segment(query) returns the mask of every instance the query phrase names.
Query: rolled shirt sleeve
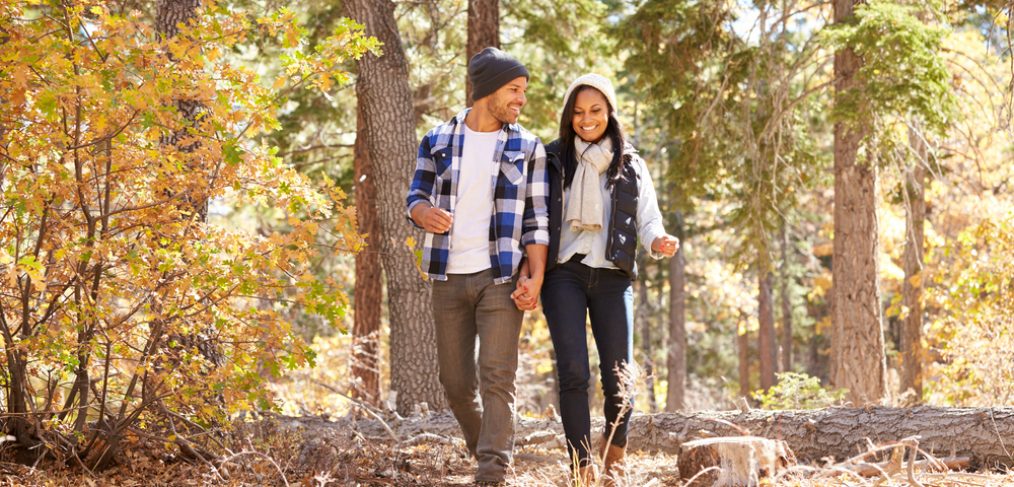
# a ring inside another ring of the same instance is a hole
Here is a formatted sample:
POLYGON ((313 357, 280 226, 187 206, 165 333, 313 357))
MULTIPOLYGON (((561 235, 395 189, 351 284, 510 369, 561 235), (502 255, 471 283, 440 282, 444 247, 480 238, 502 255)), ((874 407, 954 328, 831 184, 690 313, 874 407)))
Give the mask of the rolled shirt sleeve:
POLYGON ((431 156, 430 145, 430 134, 426 134, 421 141, 418 151, 415 172, 406 199, 406 216, 411 223, 418 228, 422 228, 412 219, 411 214, 414 207, 422 203, 431 203, 436 176, 435 164, 431 156))
POLYGON ((522 237, 521 241, 522 247, 533 244, 548 246, 550 237, 549 230, 548 200, 549 194, 549 177, 547 166, 545 149, 541 141, 536 140, 536 145, 528 164, 528 177, 526 186, 525 207, 523 217, 522 237))

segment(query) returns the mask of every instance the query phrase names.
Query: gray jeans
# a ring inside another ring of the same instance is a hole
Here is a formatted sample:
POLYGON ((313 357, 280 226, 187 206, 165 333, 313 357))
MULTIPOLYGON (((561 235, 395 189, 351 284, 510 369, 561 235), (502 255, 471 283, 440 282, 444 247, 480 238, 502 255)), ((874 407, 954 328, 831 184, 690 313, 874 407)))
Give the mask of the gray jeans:
POLYGON ((515 404, 515 376, 518 363, 518 346, 523 314, 509 297, 515 284, 494 285, 492 269, 476 273, 449 276, 447 281, 433 281, 432 306, 435 321, 440 380, 452 411, 461 427, 468 449, 478 460, 477 481, 498 481, 504 478, 511 463, 514 438, 515 404), (475 347, 477 336, 479 345, 477 370, 475 347))

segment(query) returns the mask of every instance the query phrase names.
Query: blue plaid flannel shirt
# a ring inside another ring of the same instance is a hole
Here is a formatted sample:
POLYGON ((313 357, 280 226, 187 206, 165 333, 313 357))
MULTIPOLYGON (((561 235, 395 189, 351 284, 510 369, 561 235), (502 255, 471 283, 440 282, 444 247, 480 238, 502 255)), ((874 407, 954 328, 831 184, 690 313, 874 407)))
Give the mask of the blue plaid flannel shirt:
MULTIPOLYGON (((503 125, 496 145, 494 161, 499 161, 499 169, 490 181, 493 188, 494 210, 490 224, 490 262, 496 284, 509 282, 517 271, 523 255, 524 246, 532 244, 549 245, 548 197, 549 185, 544 146, 538 138, 516 123, 503 125)), ((411 222, 411 211, 418 204, 427 202, 453 214, 457 201, 457 187, 464 137, 464 121, 469 109, 465 109, 449 121, 434 128, 424 136, 419 146, 415 173, 407 197, 407 211, 411 222)), ((426 232, 421 267, 433 280, 445 280, 450 248, 450 235, 426 232)))

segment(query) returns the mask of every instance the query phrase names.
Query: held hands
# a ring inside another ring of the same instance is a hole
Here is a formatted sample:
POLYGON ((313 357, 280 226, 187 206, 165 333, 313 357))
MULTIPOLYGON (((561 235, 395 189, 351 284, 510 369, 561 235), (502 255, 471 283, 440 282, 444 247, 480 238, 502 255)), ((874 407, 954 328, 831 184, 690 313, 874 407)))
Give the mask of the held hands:
POLYGON ((528 311, 533 310, 536 308, 543 281, 543 276, 537 276, 534 277, 530 275, 529 261, 525 260, 521 265, 516 289, 510 296, 519 310, 528 311))
POLYGON ((654 252, 659 253, 667 257, 671 257, 678 251, 680 242, 678 238, 671 235, 665 234, 655 239, 652 243, 651 248, 654 252))
POLYGON ((524 311, 530 311, 536 309, 543 282, 542 277, 534 277, 528 276, 522 273, 519 277, 515 291, 510 294, 517 308, 524 311))
POLYGON ((438 234, 442 234, 449 231, 453 222, 453 215, 445 210, 431 206, 413 211, 413 218, 419 226, 423 227, 428 232, 438 234))

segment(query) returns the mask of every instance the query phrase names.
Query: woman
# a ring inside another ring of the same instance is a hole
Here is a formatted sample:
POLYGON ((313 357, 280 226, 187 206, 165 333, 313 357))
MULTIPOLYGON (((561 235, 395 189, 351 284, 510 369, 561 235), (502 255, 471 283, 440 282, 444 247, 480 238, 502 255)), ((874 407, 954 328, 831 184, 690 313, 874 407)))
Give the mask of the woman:
MULTIPOLYGON (((618 471, 624 457, 632 397, 620 397, 621 389, 631 393, 630 384, 623 384, 623 369, 632 363, 633 337, 632 280, 636 278, 635 252, 638 239, 653 258, 670 257, 678 250, 679 240, 665 232, 652 181, 645 163, 624 137, 622 129, 615 116, 616 98, 611 82, 600 75, 589 74, 576 79, 567 90, 558 139, 546 147, 550 181, 550 242, 545 278, 541 288, 543 308, 554 345, 559 382, 560 411, 571 457, 584 480, 590 479, 590 419, 588 389, 590 375, 586 333, 586 315, 590 315, 591 328, 600 360, 600 375, 605 398, 606 429, 601 451, 606 475, 618 471)), ((536 300, 523 278, 514 294, 519 308, 534 308, 536 300)))

